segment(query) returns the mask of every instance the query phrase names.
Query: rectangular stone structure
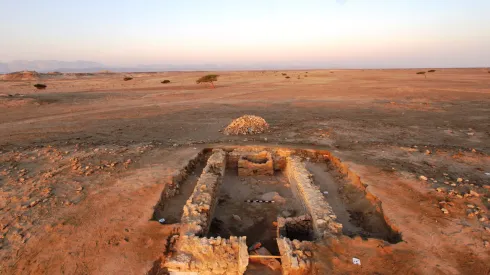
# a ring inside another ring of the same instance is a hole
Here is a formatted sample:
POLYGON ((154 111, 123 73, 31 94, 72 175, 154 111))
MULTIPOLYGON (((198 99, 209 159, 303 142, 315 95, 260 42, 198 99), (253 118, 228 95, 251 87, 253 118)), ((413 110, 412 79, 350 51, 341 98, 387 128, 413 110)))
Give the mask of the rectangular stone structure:
POLYGON ((248 176, 267 175, 271 176, 274 174, 274 170, 272 157, 270 152, 266 151, 259 152, 251 152, 245 153, 241 155, 238 161, 238 176, 248 176))

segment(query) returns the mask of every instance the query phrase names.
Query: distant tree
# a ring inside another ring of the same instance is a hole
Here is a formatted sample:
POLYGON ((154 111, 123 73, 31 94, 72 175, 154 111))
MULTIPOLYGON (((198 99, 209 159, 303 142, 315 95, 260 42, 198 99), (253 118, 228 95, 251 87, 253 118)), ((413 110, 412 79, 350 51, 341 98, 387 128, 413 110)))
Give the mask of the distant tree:
POLYGON ((212 83, 218 80, 219 75, 211 74, 208 75, 206 75, 200 78, 196 81, 197 84, 206 83, 210 83, 213 88, 215 88, 214 84, 212 83))
POLYGON ((437 70, 431 69, 433 70, 428 70, 429 73, 435 72, 437 70))
POLYGON ((34 87, 40 90, 44 89, 48 86, 47 85, 43 84, 38 84, 40 83, 33 85, 34 87))
POLYGON ((134 79, 131 77, 124 77, 123 79, 124 81, 128 81, 134 79))
POLYGON ((425 79, 426 78, 426 74, 425 73, 427 72, 420 71, 422 72, 418 72, 415 74, 424 75, 425 79))
POLYGON ((165 84, 170 83, 170 80, 163 80, 161 83, 165 84))

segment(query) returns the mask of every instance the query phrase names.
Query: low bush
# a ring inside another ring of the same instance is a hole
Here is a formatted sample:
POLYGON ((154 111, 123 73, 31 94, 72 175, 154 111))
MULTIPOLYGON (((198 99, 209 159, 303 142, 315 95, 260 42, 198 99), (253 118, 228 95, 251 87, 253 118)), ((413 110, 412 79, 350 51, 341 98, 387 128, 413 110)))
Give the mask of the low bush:
POLYGON ((40 90, 43 89, 47 88, 47 85, 43 84, 38 84, 40 83, 33 85, 34 87, 40 90))

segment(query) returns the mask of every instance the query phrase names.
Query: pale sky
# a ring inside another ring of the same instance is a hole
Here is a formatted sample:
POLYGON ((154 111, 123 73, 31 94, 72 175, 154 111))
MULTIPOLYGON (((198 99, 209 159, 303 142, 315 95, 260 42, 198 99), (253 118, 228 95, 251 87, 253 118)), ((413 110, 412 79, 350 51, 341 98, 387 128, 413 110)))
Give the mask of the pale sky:
POLYGON ((132 66, 140 64, 198 64, 202 63, 219 64, 320 64, 362 68, 391 67, 459 67, 490 66, 490 0, 279 0, 86 0, 82 1, 58 0, 0 0, 0 62, 22 59, 29 60, 45 60, 52 59, 65 61, 82 60, 94 61, 113 66, 132 66))

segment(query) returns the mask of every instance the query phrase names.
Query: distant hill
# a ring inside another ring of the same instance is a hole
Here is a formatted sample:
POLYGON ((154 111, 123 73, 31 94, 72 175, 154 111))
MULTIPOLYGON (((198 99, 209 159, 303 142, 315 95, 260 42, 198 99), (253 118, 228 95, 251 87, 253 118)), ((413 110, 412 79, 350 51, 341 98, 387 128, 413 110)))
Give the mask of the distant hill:
POLYGON ((43 73, 53 71, 59 71, 60 68, 69 68, 73 71, 82 70, 87 70, 93 68, 99 68, 105 67, 104 65, 96 62, 86 61, 78 60, 80 61, 68 61, 46 60, 35 60, 31 61, 23 60, 17 60, 5 63, 0 63, 0 73, 7 73, 19 71, 35 71, 43 73))

